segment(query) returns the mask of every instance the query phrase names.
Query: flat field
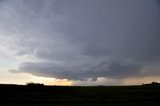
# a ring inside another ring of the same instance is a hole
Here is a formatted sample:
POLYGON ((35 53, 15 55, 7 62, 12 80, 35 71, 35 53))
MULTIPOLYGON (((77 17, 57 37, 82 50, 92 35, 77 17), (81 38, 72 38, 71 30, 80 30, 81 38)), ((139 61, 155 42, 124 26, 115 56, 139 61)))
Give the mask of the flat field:
POLYGON ((155 85, 137 86, 92 86, 84 87, 74 86, 70 87, 64 86, 40 86, 32 85, 34 86, 20 85, 0 85, 0 98, 1 104, 6 104, 1 106, 9 105, 12 106, 14 105, 19 106, 72 106, 121 106, 150 105, 152 106, 160 104, 160 86, 155 85))

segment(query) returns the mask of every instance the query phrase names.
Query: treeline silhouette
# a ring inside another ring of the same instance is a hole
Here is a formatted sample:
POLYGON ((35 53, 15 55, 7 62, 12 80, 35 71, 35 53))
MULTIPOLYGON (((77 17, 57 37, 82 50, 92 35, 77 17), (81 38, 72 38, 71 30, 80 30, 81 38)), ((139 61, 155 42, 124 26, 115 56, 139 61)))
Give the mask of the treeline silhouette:
MULTIPOLYGON (((42 83, 36 83, 32 82, 28 82, 24 85, 12 84, 0 84, 0 86, 29 86, 38 87, 36 86, 41 87, 39 86, 43 87, 41 86, 45 87, 49 85, 45 85, 42 83)), ((143 83, 140 85, 134 85, 135 86, 141 86, 142 85, 143 86, 148 86, 146 85, 153 86, 160 86, 160 83, 159 83, 155 81, 154 81, 150 83, 143 83)), ((96 87, 108 87, 105 85, 99 85, 96 87)), ((53 86, 56 87, 56 85, 52 85, 53 88, 53 86)), ((79 86, 74 86, 77 87, 79 86)), ((72 87, 74 87, 73 85, 72 87)), ((61 87, 62 87, 62 86, 61 85, 61 87)), ((63 85, 63 87, 64 87, 64 86, 63 85)), ((83 87, 83 86, 82 85, 82 87, 83 87)), ((94 87, 95 87, 95 86, 94 85, 94 87)))
POLYGON ((136 105, 155 105, 160 104, 159 102, 160 94, 160 83, 156 82, 134 86, 84 86, 86 87, 80 86, 49 86, 42 84, 29 82, 31 83, 26 83, 26 85, 3 84, 0 84, 0 98, 1 104, 9 105, 13 106, 14 105, 18 106, 16 105, 24 106, 22 105, 29 106, 35 105, 40 106, 56 106, 54 105, 61 106, 71 106, 69 105, 78 106, 103 106, 108 105, 106 106, 123 105, 129 105, 127 106, 136 105))
POLYGON ((27 86, 40 87, 44 86, 45 85, 41 83, 37 83, 30 82, 26 83, 27 86))

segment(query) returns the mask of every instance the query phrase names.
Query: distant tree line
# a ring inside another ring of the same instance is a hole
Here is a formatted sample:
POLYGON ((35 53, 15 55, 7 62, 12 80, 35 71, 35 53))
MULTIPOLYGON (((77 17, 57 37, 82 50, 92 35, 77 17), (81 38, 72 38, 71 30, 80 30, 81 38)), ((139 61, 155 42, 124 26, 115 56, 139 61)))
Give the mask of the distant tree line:
POLYGON ((25 84, 28 86, 44 86, 44 84, 40 83, 28 82, 25 84))
POLYGON ((152 81, 154 82, 144 84, 143 82, 142 85, 151 85, 160 86, 160 83, 159 83, 155 81, 152 81))

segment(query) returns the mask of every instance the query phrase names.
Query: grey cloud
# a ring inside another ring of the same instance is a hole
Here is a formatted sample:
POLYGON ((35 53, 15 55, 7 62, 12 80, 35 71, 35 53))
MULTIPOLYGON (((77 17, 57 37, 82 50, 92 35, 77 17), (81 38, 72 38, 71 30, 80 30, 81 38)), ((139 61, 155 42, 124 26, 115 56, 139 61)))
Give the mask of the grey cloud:
MULTIPOLYGON (((39 76, 47 76, 61 79, 80 80, 85 80, 89 78, 95 80, 100 77, 122 78, 141 75, 139 76, 152 75, 142 73, 143 68, 159 62, 160 56, 160 50, 159 45, 160 35, 160 14, 159 6, 156 0, 133 0, 99 0, 48 0, 27 0, 17 1, 19 0, 9 1, 6 0, 0 7, 0 18, 1 22, 0 29, 0 38, 1 42, 4 46, 13 50, 16 56, 30 55, 37 58, 43 62, 25 62, 20 64, 18 71, 20 72, 24 72, 39 76)), ((157 71, 152 72, 154 73, 158 73, 157 71)))
MULTIPOLYGON (((15 72, 21 72, 30 73, 37 76, 53 77, 59 79, 77 80, 86 80, 91 79, 94 81, 98 79, 96 78, 103 77, 108 77, 116 79, 128 77, 138 75, 142 74, 141 73, 140 71, 142 67, 142 65, 135 64, 131 63, 120 63, 116 61, 112 61, 108 62, 107 61, 103 61, 102 63, 96 64, 86 65, 86 64, 78 66, 62 65, 57 63, 35 62, 29 62, 23 63, 19 65, 19 69, 15 72)), ((12 72, 11 70, 10 72, 12 72)))
MULTIPOLYGON (((140 61, 150 61, 159 59, 160 50, 159 47, 160 43, 159 45, 160 36, 159 38, 160 30, 159 31, 160 24, 160 20, 159 22, 160 15, 158 7, 152 7, 156 4, 154 2, 146 1, 129 1, 119 2, 117 0, 115 4, 115 2, 111 2, 108 4, 112 5, 116 5, 115 7, 111 7, 106 4, 104 5, 108 6, 104 10, 100 8, 96 8, 98 12, 94 13, 101 18, 96 19, 89 19, 85 18, 84 22, 83 26, 84 25, 88 24, 89 27, 82 27, 87 29, 83 36, 80 35, 81 39, 83 39, 82 42, 86 41, 86 45, 84 50, 84 54, 96 56, 100 56, 115 55, 121 57, 127 58, 131 58, 140 61), (91 20, 92 24, 89 24, 90 20, 91 20), (105 19, 101 19, 102 16, 105 19)), ((94 18, 96 16, 92 14, 94 18)), ((80 38, 75 38, 76 40, 80 38)))
POLYGON ((13 70, 9 70, 9 72, 14 73, 21 73, 17 70, 15 70, 11 69, 13 70))

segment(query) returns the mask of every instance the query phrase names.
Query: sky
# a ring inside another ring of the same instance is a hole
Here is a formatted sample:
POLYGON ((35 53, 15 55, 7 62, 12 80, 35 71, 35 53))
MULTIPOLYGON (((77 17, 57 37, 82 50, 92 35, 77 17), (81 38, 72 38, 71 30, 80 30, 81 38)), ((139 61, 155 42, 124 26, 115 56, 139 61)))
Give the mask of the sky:
POLYGON ((0 0, 0 83, 19 84, 24 84, 28 82, 32 82, 43 83, 47 85, 80 85, 84 86, 95 85, 128 85, 146 83, 154 81, 160 82, 160 2, 157 0, 0 0))

